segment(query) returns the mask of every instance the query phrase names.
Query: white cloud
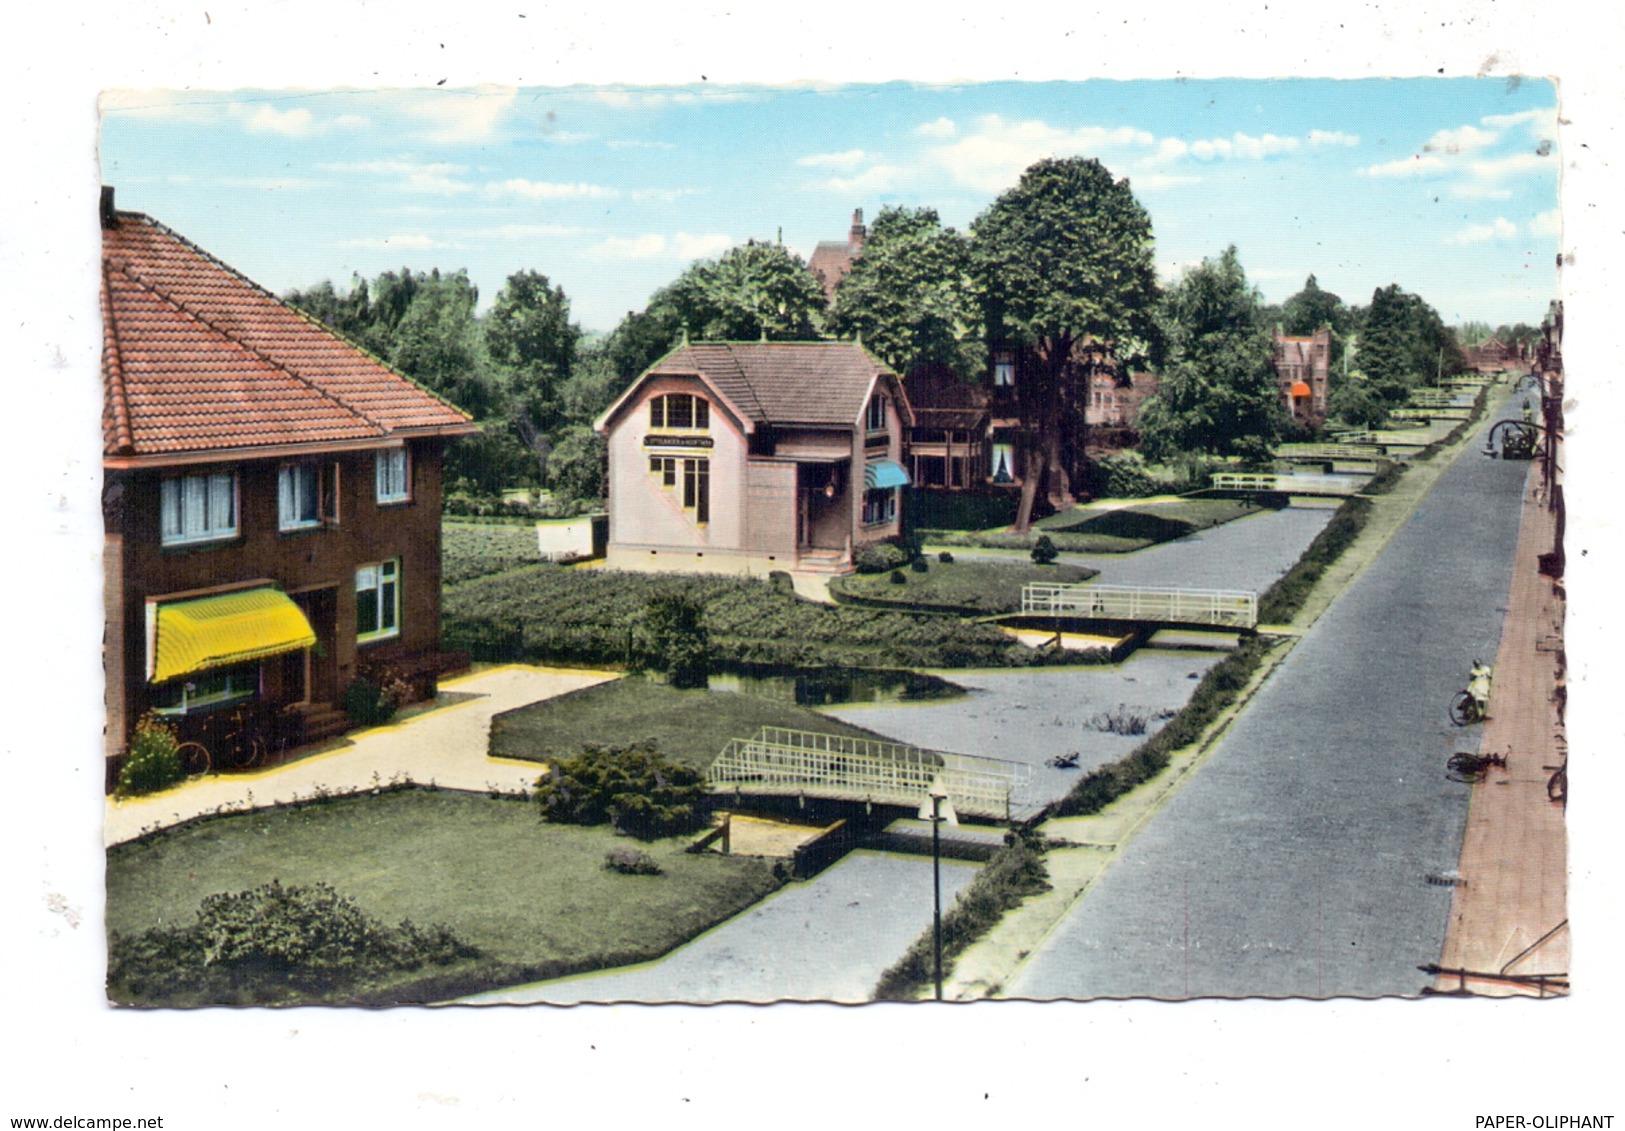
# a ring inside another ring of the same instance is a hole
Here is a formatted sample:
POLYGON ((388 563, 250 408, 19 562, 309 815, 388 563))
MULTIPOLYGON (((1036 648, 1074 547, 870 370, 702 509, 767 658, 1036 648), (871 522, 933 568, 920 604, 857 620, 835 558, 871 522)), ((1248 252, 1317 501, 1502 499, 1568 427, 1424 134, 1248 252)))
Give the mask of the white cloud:
POLYGON ((835 193, 850 194, 884 191, 895 187, 905 181, 905 171, 899 166, 880 164, 851 177, 833 177, 826 182, 826 187, 835 193))
POLYGON ((439 89, 416 92, 400 104, 406 112, 427 124, 425 139, 438 145, 488 141, 514 104, 517 94, 516 88, 488 85, 462 89, 439 89))
POLYGON ((1313 128, 1308 135, 1308 143, 1312 146, 1334 146, 1353 147, 1360 144, 1359 136, 1346 133, 1342 131, 1325 131, 1313 128))
POLYGON ((1531 235, 1561 237, 1562 223, 1561 209, 1555 208, 1548 211, 1540 213, 1531 220, 1527 227, 1531 235))
POLYGON ((839 152, 809 155, 797 159, 796 164, 803 167, 828 168, 851 171, 862 165, 866 159, 866 153, 859 148, 839 152))
POLYGON ((916 127, 915 133, 921 136, 939 139, 945 139, 955 136, 957 128, 953 120, 946 117, 941 117, 931 122, 923 123, 916 127))
POLYGON ((1454 244, 1467 245, 1513 239, 1517 234, 1517 226, 1503 217, 1498 217, 1490 224, 1474 224, 1448 237, 1446 242, 1454 244))
POLYGON ((314 119, 310 111, 302 106, 281 112, 271 105, 262 105, 250 112, 245 109, 240 112, 247 116, 246 127, 250 132, 275 134, 287 137, 306 137, 313 132, 314 119))
POLYGON ((1478 160, 1469 163, 1468 170, 1473 177, 1485 181, 1496 181, 1509 177, 1544 172, 1553 168, 1552 157, 1526 152, 1501 157, 1478 160))
POLYGON ((1405 158, 1366 167, 1360 171, 1365 175, 1376 177, 1417 177, 1441 174, 1449 167, 1446 161, 1434 154, 1419 154, 1411 158, 1405 158))
POLYGON ((1478 200, 1506 200, 1513 196, 1512 190, 1504 185, 1468 181, 1450 185, 1450 194, 1458 198, 1478 200))
POLYGON ((446 245, 428 236, 399 234, 378 238, 359 238, 342 241, 340 246, 348 248, 360 248, 378 250, 424 250, 445 247, 446 245))
POLYGON ((1455 129, 1442 129, 1435 132, 1422 148, 1423 152, 1455 155, 1484 149, 1499 139, 1499 133, 1482 130, 1472 125, 1466 125, 1455 129))
POLYGON ((1205 179, 1200 176, 1153 173, 1142 175, 1130 175, 1129 178, 1132 188, 1136 190, 1157 191, 1200 183, 1205 179))
POLYGON ((655 201, 670 203, 685 197, 698 194, 699 190, 695 189, 662 189, 646 188, 633 190, 629 194, 631 199, 636 202, 655 201))
POLYGON ((569 183, 541 182, 520 178, 511 178, 505 181, 488 183, 484 189, 486 196, 497 197, 509 196, 532 200, 592 199, 608 198, 618 195, 618 191, 607 187, 581 182, 569 183))
POLYGON ((472 191, 474 186, 466 181, 459 179, 459 175, 467 172, 467 166, 448 162, 420 162, 404 159, 386 159, 362 162, 325 163, 318 166, 322 171, 366 174, 378 176, 403 178, 397 187, 405 191, 423 194, 450 196, 472 191))
POLYGON ((596 99, 615 109, 654 109, 675 106, 756 101, 762 96, 757 93, 706 88, 702 91, 679 90, 675 91, 623 89, 602 90, 595 92, 596 99))
POLYGON ((1549 135, 1555 132, 1557 124, 1557 112, 1555 108, 1539 108, 1506 115, 1493 115, 1480 118, 1481 123, 1496 129, 1507 129, 1525 123, 1535 132, 1549 135))
POLYGON ((984 191, 997 192, 1013 186, 1025 169, 1039 159, 1058 156, 1095 155, 1102 151, 1150 147, 1157 142, 1153 134, 1133 127, 1088 127, 1065 129, 1037 120, 1010 122, 995 114, 977 119, 973 132, 954 142, 927 152, 928 159, 940 166, 958 183, 984 191))
MULTIPOLYGON (((1188 144, 1185 149, 1191 156, 1204 161, 1219 159, 1261 159, 1296 150, 1300 144, 1299 139, 1269 134, 1256 137, 1238 132, 1229 138, 1202 139, 1188 144)), ((1175 148, 1168 145, 1165 139, 1163 151, 1170 151, 1175 148)))
POLYGON ((723 234, 694 234, 679 232, 668 238, 655 232, 631 237, 610 237, 591 247, 590 253, 603 258, 644 260, 655 259, 668 259, 686 262, 691 260, 715 256, 734 246, 734 238, 723 234))

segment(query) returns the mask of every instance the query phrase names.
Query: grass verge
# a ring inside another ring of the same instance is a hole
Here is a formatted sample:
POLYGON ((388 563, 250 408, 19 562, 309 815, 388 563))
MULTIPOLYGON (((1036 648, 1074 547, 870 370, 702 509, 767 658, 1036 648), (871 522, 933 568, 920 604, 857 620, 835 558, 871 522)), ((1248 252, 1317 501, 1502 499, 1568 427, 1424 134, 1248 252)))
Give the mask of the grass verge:
MULTIPOLYGON (((1042 840, 1028 829, 1018 827, 1007 834, 1006 842, 960 894, 941 920, 944 979, 951 968, 951 960, 988 932, 1007 913, 1029 896, 1050 889, 1042 840)), ((885 971, 872 994, 878 1000, 910 1000, 934 982, 934 930, 928 930, 912 944, 901 959, 885 971)))
POLYGON ((723 691, 683 690, 635 676, 583 689, 495 716, 492 722, 489 749, 491 756, 538 761, 574 755, 590 744, 617 745, 652 739, 663 754, 701 770, 709 766, 731 739, 749 737, 766 725, 885 741, 884 736, 793 704, 723 691))
POLYGON ((435 969, 371 978, 308 995, 265 994, 263 986, 221 986, 202 971, 182 971, 166 993, 140 995, 127 986, 109 984, 109 997, 119 1003, 152 1006, 199 1006, 217 1004, 386 1004, 438 1001, 492 989, 654 959, 761 899, 780 884, 767 864, 755 859, 686 853, 688 836, 638 844, 664 870, 660 876, 626 876, 604 867, 607 853, 630 842, 607 829, 543 823, 533 804, 447 792, 408 789, 273 810, 206 819, 108 850, 106 926, 125 936, 192 921, 205 895, 242 891, 279 879, 283 885, 328 883, 381 921, 444 925, 481 952, 435 969))
POLYGON ((1078 566, 1059 564, 1041 565, 1016 561, 962 561, 942 562, 928 556, 921 559, 926 569, 903 568, 900 572, 906 581, 895 585, 889 573, 851 575, 832 579, 829 592, 838 600, 914 612, 935 612, 971 616, 1020 611, 1023 588, 1027 583, 1074 584, 1096 576, 1098 571, 1078 566))
POLYGON ((1158 501, 1104 510, 1088 506, 1051 515, 1035 523, 1030 534, 1016 534, 1003 530, 964 531, 929 529, 919 531, 925 543, 934 546, 1004 549, 1030 549, 1040 534, 1047 534, 1061 552, 1098 554, 1127 553, 1186 536, 1266 509, 1254 500, 1201 498, 1158 501))

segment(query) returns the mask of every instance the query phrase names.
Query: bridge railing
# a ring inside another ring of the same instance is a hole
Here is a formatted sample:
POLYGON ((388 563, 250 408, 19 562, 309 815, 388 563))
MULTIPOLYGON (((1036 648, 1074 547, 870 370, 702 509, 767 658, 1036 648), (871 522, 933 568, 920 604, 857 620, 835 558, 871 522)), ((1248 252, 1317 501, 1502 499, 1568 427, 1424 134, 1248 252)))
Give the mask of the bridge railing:
POLYGON ((1213 489, 1310 495, 1353 495, 1364 484, 1359 476, 1318 475, 1292 475, 1272 473, 1219 472, 1211 476, 1213 489))
POLYGON ((1350 443, 1325 444, 1297 443, 1279 445, 1275 452, 1277 458, 1290 461, 1299 459, 1317 462, 1344 460, 1377 460, 1383 458, 1383 449, 1375 445, 1350 443))
POLYGON ((790 793, 915 806, 935 792, 944 793, 956 810, 964 813, 1008 820, 1014 809, 1026 804, 1033 768, 1023 764, 817 732, 764 726, 753 738, 731 740, 707 771, 707 785, 714 790, 738 789, 757 792, 790 793))
POLYGON ((1023 615, 1056 615, 1108 620, 1199 625, 1248 629, 1257 625, 1257 595, 1250 591, 1029 583, 1023 587, 1022 610, 1023 615))

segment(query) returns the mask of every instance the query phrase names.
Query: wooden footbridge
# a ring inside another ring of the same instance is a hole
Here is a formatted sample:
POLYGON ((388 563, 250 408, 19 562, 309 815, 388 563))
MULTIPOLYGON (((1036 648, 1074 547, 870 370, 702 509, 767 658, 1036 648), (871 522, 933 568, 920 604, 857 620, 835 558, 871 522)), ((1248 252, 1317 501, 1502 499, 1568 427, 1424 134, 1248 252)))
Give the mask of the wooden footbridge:
POLYGON ((1031 766, 996 759, 924 749, 901 744, 765 725, 753 738, 732 740, 706 772, 706 783, 713 792, 818 797, 916 808, 935 794, 945 796, 957 813, 1006 821, 1030 809, 1031 766))
POLYGON ((1376 463, 1385 457, 1385 449, 1375 444, 1333 443, 1290 443, 1279 445, 1275 452, 1276 459, 1288 462, 1321 463, 1350 462, 1376 463))

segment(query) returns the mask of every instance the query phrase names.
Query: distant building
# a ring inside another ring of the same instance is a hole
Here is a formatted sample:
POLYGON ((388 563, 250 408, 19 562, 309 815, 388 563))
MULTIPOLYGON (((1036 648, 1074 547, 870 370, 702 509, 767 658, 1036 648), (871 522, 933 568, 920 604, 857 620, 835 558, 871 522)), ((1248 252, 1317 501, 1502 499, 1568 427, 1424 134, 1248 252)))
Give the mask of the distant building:
POLYGON ((843 574, 853 569, 855 549, 901 533, 902 491, 910 480, 903 464, 905 439, 915 417, 900 380, 859 345, 846 342, 686 343, 653 365, 594 424, 607 437, 610 526, 607 565, 625 569, 763 575, 776 570, 843 574))
POLYGON ((1285 409, 1294 422, 1316 426, 1323 423, 1327 415, 1331 345, 1331 330, 1327 326, 1306 337, 1285 335, 1278 326, 1274 338, 1274 362, 1285 409))
POLYGON ((157 713, 189 737, 219 711, 244 709, 301 719, 305 738, 346 724, 337 707, 345 690, 368 666, 382 667, 430 694, 440 670, 441 458, 449 439, 478 431, 468 416, 271 295, 231 268, 144 214, 116 211, 108 188, 102 200, 103 381, 107 751, 111 770, 140 716, 157 713))
POLYGON ((817 278, 824 291, 827 304, 833 304, 836 287, 851 270, 852 265, 861 253, 867 236, 867 229, 864 224, 862 209, 854 210, 852 224, 846 241, 823 241, 818 244, 809 262, 809 268, 817 278))
POLYGON ((1130 429, 1137 427, 1138 415, 1144 401, 1155 395, 1160 384, 1157 375, 1142 372, 1130 374, 1126 382, 1119 370, 1098 370, 1090 377, 1090 394, 1085 413, 1086 424, 1096 427, 1130 429))
POLYGON ((1506 344, 1493 337, 1485 342, 1464 351, 1468 367, 1480 374, 1492 374, 1525 369, 1528 359, 1523 349, 1515 344, 1506 344))

